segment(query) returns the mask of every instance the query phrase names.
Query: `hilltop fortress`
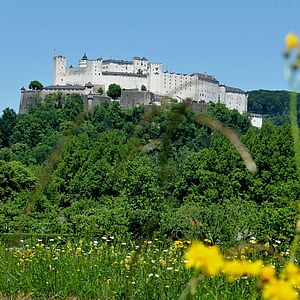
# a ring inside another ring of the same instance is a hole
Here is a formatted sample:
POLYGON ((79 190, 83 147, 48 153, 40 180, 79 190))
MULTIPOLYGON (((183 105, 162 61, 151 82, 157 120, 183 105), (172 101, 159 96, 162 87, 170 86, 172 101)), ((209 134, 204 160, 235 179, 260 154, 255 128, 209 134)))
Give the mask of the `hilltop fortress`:
POLYGON ((80 60, 78 67, 68 66, 66 57, 60 55, 53 57, 53 85, 46 87, 41 91, 26 91, 23 87, 21 97, 20 112, 26 112, 26 106, 28 103, 28 99, 34 95, 43 99, 46 95, 57 92, 60 92, 64 94, 79 93, 87 98, 95 100, 92 106, 95 106, 101 100, 97 94, 100 86, 105 93, 111 83, 115 83, 121 86, 122 90, 122 97, 128 98, 132 97, 143 98, 134 103, 139 104, 149 104, 156 101, 152 99, 159 99, 164 96, 175 98, 180 102, 188 98, 196 102, 206 102, 223 103, 230 109, 235 109, 242 113, 247 112, 247 96, 245 92, 240 89, 227 86, 220 84, 218 80, 211 75, 204 73, 181 74, 181 73, 164 72, 162 64, 149 62, 146 58, 134 57, 132 61, 111 59, 105 60, 101 58, 89 60, 85 53, 80 60), (138 93, 143 85, 148 91, 138 93))

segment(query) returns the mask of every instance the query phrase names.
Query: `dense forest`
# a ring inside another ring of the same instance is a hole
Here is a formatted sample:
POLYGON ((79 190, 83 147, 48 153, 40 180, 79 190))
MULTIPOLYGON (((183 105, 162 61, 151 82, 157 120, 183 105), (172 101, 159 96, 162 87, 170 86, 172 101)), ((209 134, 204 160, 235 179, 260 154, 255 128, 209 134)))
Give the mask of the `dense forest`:
MULTIPOLYGON (((266 121, 260 131, 252 127, 249 117, 230 110, 219 104, 210 106, 205 114, 222 122, 237 133, 257 164, 258 171, 255 175, 247 171, 243 161, 232 145, 222 134, 195 121, 195 113, 187 107, 176 103, 164 108, 147 108, 121 109, 117 102, 105 103, 91 113, 83 112, 82 101, 79 95, 67 96, 63 105, 58 103, 55 95, 26 115, 18 115, 11 109, 5 109, 0 120, 0 233, 26 232, 43 234, 52 233, 63 233, 94 236, 109 235, 135 237, 162 236, 168 239, 189 238, 209 238, 215 243, 230 245, 253 236, 262 241, 271 241, 276 238, 288 242, 294 235, 294 226, 296 218, 296 201, 299 197, 299 189, 293 155, 292 139, 289 126, 282 119, 274 124, 266 121)), ((266 115, 286 118, 288 93, 281 92, 275 96, 263 91, 250 93, 250 111, 266 115)))
MULTIPOLYGON (((269 121, 276 125, 281 125, 289 123, 289 108, 290 92, 286 91, 280 91, 258 90, 248 92, 248 112, 262 115, 264 119, 269 121)), ((298 100, 300 100, 300 97, 298 93, 298 100)), ((300 107, 297 108, 300 110, 300 107)))

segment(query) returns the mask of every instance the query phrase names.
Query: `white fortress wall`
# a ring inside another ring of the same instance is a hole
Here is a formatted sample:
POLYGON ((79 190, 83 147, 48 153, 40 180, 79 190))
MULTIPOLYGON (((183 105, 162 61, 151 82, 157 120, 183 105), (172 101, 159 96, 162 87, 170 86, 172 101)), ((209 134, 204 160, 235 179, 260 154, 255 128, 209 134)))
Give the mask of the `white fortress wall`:
POLYGON ((148 79, 147 81, 147 76, 142 76, 144 75, 138 76, 136 73, 134 77, 130 75, 125 73, 121 74, 108 72, 103 72, 103 74, 101 78, 101 83, 105 86, 105 90, 106 92, 110 84, 115 83, 121 86, 121 88, 126 89, 136 89, 141 90, 141 86, 144 85, 147 87, 148 79))
POLYGON ((144 57, 142 58, 138 57, 134 57, 133 60, 133 72, 139 74, 139 73, 146 74, 148 69, 148 60, 144 57))
POLYGON ((225 105, 226 103, 226 90, 225 85, 220 85, 219 88, 219 102, 225 105))
POLYGON ((187 74, 181 74, 168 72, 164 72, 163 77, 163 88, 162 93, 171 97, 176 97, 179 99, 183 100, 187 98, 191 98, 195 100, 196 94, 196 76, 192 76, 187 74))
POLYGON ((226 87, 226 98, 225 105, 230 109, 235 109, 242 113, 247 111, 247 94, 242 91, 238 89, 229 87, 226 87))
POLYGON ((101 85, 106 92, 109 85, 113 83, 119 84, 124 89, 136 89, 140 90, 142 85, 145 85, 148 90, 159 95, 165 95, 175 97, 180 101, 189 98, 197 102, 201 101, 218 103, 219 102, 224 104, 231 109, 236 109, 242 113, 247 111, 247 95, 240 89, 228 87, 224 85, 220 85, 218 80, 211 75, 204 73, 184 74, 168 72, 164 72, 161 63, 150 63, 146 58, 134 57, 132 61, 111 59, 105 60, 101 58, 89 60, 85 54, 80 61, 78 67, 67 67, 67 59, 60 55, 54 58, 53 64, 54 68, 53 73, 53 85, 84 85, 90 82, 94 85, 94 91, 101 85))
POLYGON ((104 60, 102 63, 102 71, 105 72, 115 72, 130 73, 134 73, 134 70, 133 63, 131 62, 119 60, 114 60, 110 59, 108 60, 104 60))

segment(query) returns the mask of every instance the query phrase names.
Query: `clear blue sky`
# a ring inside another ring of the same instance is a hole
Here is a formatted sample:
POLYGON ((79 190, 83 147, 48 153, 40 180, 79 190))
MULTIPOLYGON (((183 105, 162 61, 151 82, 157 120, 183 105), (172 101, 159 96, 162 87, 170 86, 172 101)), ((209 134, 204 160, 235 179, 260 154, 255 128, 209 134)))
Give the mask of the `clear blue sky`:
POLYGON ((52 59, 54 51, 67 57, 69 64, 76 65, 85 51, 90 59, 101 56, 105 58, 130 59, 134 56, 146 56, 150 61, 162 63, 169 71, 190 73, 195 72, 206 72, 212 74, 222 83, 247 90, 258 89, 286 89, 287 85, 283 73, 283 62, 282 55, 284 35, 290 31, 300 33, 300 0, 187 0, 183 1, 155 0, 140 1, 130 0, 114 0, 110 1, 92 0, 87 1, 67 0, 38 1, 34 0, 11 0, 1 2, 0 17, 0 114, 6 106, 18 110, 20 91, 21 86, 27 87, 30 81, 36 79, 47 85, 52 84, 52 59))

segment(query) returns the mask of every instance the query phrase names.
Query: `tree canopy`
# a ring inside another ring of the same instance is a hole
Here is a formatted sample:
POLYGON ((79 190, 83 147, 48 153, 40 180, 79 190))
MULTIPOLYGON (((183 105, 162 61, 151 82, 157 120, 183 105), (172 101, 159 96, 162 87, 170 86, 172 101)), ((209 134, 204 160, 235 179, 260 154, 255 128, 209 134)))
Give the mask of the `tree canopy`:
POLYGON ((0 119, 1 144, 0 149, 0 192, 2 196, 0 203, 0 227, 3 233, 19 231, 35 232, 38 224, 43 224, 43 233, 112 234, 119 236, 145 237, 160 234, 171 239, 186 238, 192 239, 208 237, 217 242, 232 246, 238 239, 246 239, 253 235, 264 242, 276 238, 289 241, 294 233, 293 222, 296 218, 296 202, 300 194, 293 154, 293 146, 289 125, 275 126, 267 121, 260 131, 252 127, 248 116, 229 110, 222 104, 211 105, 204 114, 218 119, 237 133, 252 155, 257 165, 257 174, 249 173, 245 167, 244 162, 229 141, 220 133, 197 122, 193 111, 181 104, 174 103, 164 108, 137 107, 132 109, 122 109, 118 102, 104 103, 90 113, 78 118, 83 112, 83 103, 80 95, 70 95, 62 99, 60 95, 52 95, 26 115, 17 115, 7 108, 0 119), (44 182, 44 187, 37 196, 35 210, 24 219, 22 215, 26 204, 31 198, 35 182, 44 182), (63 217, 63 225, 57 221, 63 217))
POLYGON ((34 81, 31 81, 29 85, 29 89, 36 90, 42 90, 43 86, 42 83, 36 80, 32 80, 34 81))
MULTIPOLYGON (((276 125, 280 125, 289 123, 289 106, 290 92, 286 91, 277 91, 261 90, 252 91, 248 92, 249 97, 248 98, 248 113, 254 113, 263 115, 264 120, 267 120, 271 122, 276 125)), ((300 106, 298 103, 298 111, 300 111, 300 106)), ((298 93, 298 100, 300 100, 300 96, 298 93)))
POLYGON ((121 95, 121 87, 117 84, 110 84, 108 88, 107 95, 112 98, 115 99, 119 98, 121 95))

